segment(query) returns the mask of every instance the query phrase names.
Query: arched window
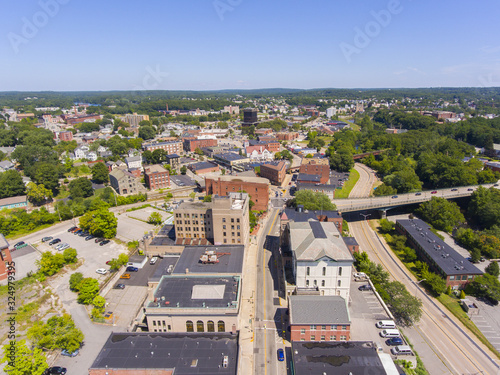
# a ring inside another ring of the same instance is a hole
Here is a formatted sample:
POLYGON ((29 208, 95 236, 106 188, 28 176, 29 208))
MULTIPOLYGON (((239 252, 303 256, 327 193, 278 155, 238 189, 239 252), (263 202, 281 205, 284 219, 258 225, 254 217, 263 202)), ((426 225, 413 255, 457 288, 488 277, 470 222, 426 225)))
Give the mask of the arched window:
POLYGON ((225 332, 225 322, 221 320, 219 320, 218 323, 218 332, 225 332))
POLYGON ((326 274, 326 267, 323 267, 322 270, 322 275, 325 276, 326 274))
POLYGON ((189 332, 194 332, 193 322, 191 321, 186 321, 186 331, 189 332))
POLYGON ((321 282, 323 288, 324 286, 325 288, 325 280, 322 280, 322 284, 321 282))
POLYGON ((207 323, 207 332, 215 332, 215 326, 214 321, 209 320, 207 323))
POLYGON ((339 271, 338 275, 341 276, 342 276, 342 267, 339 267, 339 271))
POLYGON ((341 287, 341 280, 338 280, 338 287, 341 287))
POLYGON ((309 276, 310 274, 310 267, 307 267, 306 270, 306 275, 309 276))
POLYGON ((309 280, 306 280, 306 287, 309 287, 309 280))
POLYGON ((197 323, 197 332, 204 332, 204 322, 200 320, 198 320, 197 323))
POLYGON ((314 280, 313 284, 314 282, 314 286, 317 286, 317 280, 314 280))

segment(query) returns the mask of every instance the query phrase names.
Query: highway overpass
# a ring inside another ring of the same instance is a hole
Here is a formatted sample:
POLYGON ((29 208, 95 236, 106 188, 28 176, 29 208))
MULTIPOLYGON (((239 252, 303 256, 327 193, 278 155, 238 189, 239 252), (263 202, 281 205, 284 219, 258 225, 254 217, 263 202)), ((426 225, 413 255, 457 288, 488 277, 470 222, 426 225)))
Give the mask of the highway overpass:
POLYGON ((481 185, 477 185, 454 188, 441 189, 421 192, 378 197, 360 198, 334 199, 333 202, 341 213, 375 209, 384 210, 404 205, 417 204, 428 201, 433 197, 438 197, 448 199, 455 199, 469 196, 480 186, 488 188, 499 184, 485 184, 481 185))

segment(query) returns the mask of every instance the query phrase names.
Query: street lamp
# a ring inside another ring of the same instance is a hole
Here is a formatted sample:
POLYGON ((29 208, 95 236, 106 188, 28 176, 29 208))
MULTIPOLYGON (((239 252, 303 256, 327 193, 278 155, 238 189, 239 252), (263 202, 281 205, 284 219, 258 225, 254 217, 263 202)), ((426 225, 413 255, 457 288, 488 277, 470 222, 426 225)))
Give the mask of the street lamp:
POLYGON ((370 215, 371 217, 371 214, 366 214, 360 213, 360 214, 362 217, 363 215, 365 222, 370 215))
POLYGON ((415 283, 416 288, 415 293, 415 298, 417 295, 418 285, 422 282, 427 280, 425 279, 423 279, 415 283))

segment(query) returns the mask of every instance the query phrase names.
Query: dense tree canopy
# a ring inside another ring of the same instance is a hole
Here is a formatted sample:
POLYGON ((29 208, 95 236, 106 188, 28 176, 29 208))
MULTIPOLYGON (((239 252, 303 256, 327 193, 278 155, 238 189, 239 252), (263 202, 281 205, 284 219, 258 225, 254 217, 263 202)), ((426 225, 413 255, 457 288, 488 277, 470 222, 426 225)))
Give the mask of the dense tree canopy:
POLYGON ((25 194, 26 190, 24 183, 20 174, 15 170, 9 170, 0 174, 0 198, 6 198, 23 195, 25 194))
POLYGON ((295 198, 289 201, 289 205, 295 207, 299 205, 303 205, 304 209, 311 210, 323 210, 327 211, 336 209, 336 207, 331 201, 327 195, 319 192, 314 192, 310 190, 303 190, 295 192, 295 198))
POLYGON ((430 224, 437 229, 451 233, 454 228, 465 222, 465 218, 461 212, 459 207, 455 202, 446 200, 445 198, 432 197, 430 201, 422 203, 416 211, 417 215, 421 216, 422 219, 430 224))
POLYGON ((104 163, 100 162, 101 163, 96 163, 92 168, 92 180, 96 182, 97 183, 105 183, 109 182, 109 170, 104 163))
POLYGON ((97 237, 109 238, 113 238, 116 234, 117 223, 117 219, 113 213, 108 211, 106 208, 101 208, 94 211, 90 211, 86 213, 79 220, 79 226, 87 231, 91 234, 97 237))
POLYGON ((84 198, 92 196, 93 194, 92 182, 88 178, 84 177, 80 177, 71 181, 69 185, 69 189, 72 199, 80 198, 80 197, 84 198))

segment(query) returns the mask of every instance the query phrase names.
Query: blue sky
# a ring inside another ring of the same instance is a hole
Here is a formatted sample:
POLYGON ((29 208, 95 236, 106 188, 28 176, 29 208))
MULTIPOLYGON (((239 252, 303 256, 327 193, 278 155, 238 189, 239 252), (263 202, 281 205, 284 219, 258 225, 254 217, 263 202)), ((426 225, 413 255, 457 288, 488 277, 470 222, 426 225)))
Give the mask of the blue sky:
POLYGON ((85 0, 0 0, 1 10, 5 17, 0 25, 0 91, 15 90, 129 90, 152 89, 179 90, 246 89, 281 87, 288 88, 367 88, 390 87, 490 86, 500 86, 500 47, 498 19, 500 4, 497 0, 484 0, 480 2, 440 0, 309 0, 146 0, 85 0))

